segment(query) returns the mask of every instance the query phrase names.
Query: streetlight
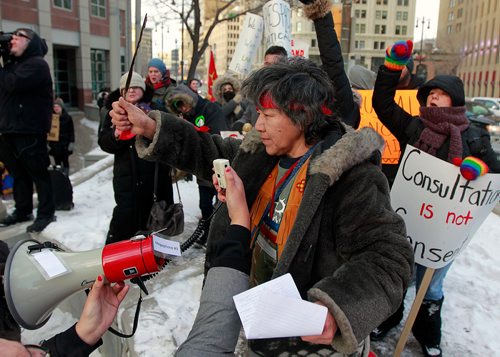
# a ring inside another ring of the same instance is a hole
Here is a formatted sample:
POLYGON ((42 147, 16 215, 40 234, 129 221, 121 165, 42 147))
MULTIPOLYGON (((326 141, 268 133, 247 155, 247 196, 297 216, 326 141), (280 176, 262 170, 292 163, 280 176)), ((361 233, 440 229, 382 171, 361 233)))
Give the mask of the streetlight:
MULTIPOLYGON (((182 0, 181 11, 181 58, 180 62, 181 70, 181 83, 183 82, 184 78, 184 18, 183 20, 184 14, 184 0, 182 0)), ((171 5, 175 6, 176 5, 175 0, 171 0, 171 5)))
POLYGON ((427 22, 427 29, 430 29, 430 19, 425 19, 427 18, 423 17, 422 18, 420 21, 418 17, 416 21, 416 28, 420 27, 418 26, 419 22, 421 22, 422 26, 421 27, 421 40, 420 45, 419 62, 419 66, 421 65, 423 53, 423 43, 424 27, 426 20, 427 22))

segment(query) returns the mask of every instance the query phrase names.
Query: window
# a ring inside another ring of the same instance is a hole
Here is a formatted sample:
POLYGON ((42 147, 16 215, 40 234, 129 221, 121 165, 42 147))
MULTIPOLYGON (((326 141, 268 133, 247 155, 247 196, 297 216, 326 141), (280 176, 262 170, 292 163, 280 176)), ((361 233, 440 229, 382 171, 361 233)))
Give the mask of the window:
POLYGON ((361 10, 361 18, 366 18, 366 10, 361 10))
POLYGON ((366 24, 356 24, 355 32, 358 33, 366 33, 366 24))
POLYGON ((453 26, 449 25, 447 27, 447 34, 453 33, 452 32, 452 27, 453 26))
POLYGON ((375 25, 375 29, 374 32, 375 34, 379 34, 380 32, 380 25, 375 25))
POLYGON ((316 39, 311 39, 311 47, 316 47, 317 46, 316 39))
POLYGON ((302 24, 301 22, 297 22, 296 25, 296 30, 297 32, 301 32, 302 30, 302 24))
POLYGON ((403 32, 401 33, 403 36, 407 35, 407 26, 405 25, 403 25, 401 31, 403 32))
POLYGON ((91 0, 91 15, 93 16, 105 18, 106 16, 106 5, 105 0, 91 0))
POLYGON ((53 3, 54 7, 60 8, 68 10, 71 10, 72 8, 72 1, 70 0, 54 0, 53 3))
POLYGON ((381 13, 383 13, 379 10, 377 10, 376 13, 376 19, 379 19, 380 21, 381 17, 381 13))
POLYGON ((401 27, 400 25, 396 25, 395 30, 395 35, 399 35, 403 34, 401 32, 401 27))
POLYGON ((360 49, 364 49, 365 47, 365 42, 364 40, 360 40, 359 43, 359 47, 360 49))
POLYGON ((383 10, 385 11, 382 11, 382 19, 387 19, 387 11, 383 10))
POLYGON ((379 42, 378 41, 374 41, 374 45, 373 48, 375 49, 379 49, 379 42))
POLYGON ((457 18, 461 18, 463 15, 463 8, 459 8, 457 11, 457 18))
POLYGON ((449 3, 449 8, 453 8, 455 5, 455 0, 450 0, 449 3))
POLYGON ((408 6, 409 4, 409 0, 398 0, 397 3, 398 6, 408 6))
POLYGON ((355 10, 355 17, 358 18, 360 17, 360 10, 355 10))
POLYGON ((388 0, 377 0, 377 5, 383 5, 381 4, 386 5, 388 4, 388 0))
POLYGON ((404 11, 403 14, 403 20, 406 21, 408 20, 408 12, 404 11))
POLYGON ((402 20, 402 13, 401 11, 397 11, 396 14, 396 20, 402 20))
POLYGON ((386 45, 385 47, 385 41, 381 41, 380 44, 380 49, 385 49, 386 45))
POLYGON ((105 51, 103 50, 91 49, 91 63, 92 85, 92 89, 93 99, 97 98, 97 94, 102 88, 106 86, 106 66, 105 51))
POLYGON ((381 34, 386 34, 386 25, 381 25, 381 34))
POLYGON ((453 21, 454 19, 454 13, 455 12, 451 11, 448 16, 448 21, 453 21))

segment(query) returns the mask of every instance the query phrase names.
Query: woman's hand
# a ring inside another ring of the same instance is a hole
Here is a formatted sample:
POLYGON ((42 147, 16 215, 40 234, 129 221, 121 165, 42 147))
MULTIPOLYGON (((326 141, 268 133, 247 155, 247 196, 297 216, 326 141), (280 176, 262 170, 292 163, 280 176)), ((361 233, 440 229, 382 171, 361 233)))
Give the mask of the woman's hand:
POLYGON ((88 296, 79 320, 76 325, 76 331, 78 335, 83 341, 89 345, 95 345, 111 325, 115 318, 120 304, 123 300, 130 287, 123 282, 118 282, 112 286, 104 283, 102 277, 98 276, 88 296))
MULTIPOLYGON (((337 325, 335 320, 333 316, 330 312, 327 312, 327 315, 323 331, 321 335, 311 336, 304 336, 300 338, 304 341, 315 344, 324 344, 328 345, 332 344, 335 335, 337 330, 337 325)), ((323 302, 317 301, 316 303, 324 306, 323 302)))
POLYGON ((127 102, 123 97, 120 97, 118 101, 112 103, 112 109, 110 113, 112 123, 119 132, 125 132, 130 131, 136 134, 141 135, 149 139, 153 138, 156 131, 156 122, 142 111, 141 109, 132 104, 127 102))
POLYGON ((227 204, 229 216, 231 219, 231 224, 237 224, 245 227, 249 229, 250 225, 250 217, 245 194, 243 183, 235 171, 231 167, 227 167, 224 172, 226 183, 226 189, 222 189, 219 185, 215 173, 212 177, 214 186, 218 194, 218 199, 227 204))

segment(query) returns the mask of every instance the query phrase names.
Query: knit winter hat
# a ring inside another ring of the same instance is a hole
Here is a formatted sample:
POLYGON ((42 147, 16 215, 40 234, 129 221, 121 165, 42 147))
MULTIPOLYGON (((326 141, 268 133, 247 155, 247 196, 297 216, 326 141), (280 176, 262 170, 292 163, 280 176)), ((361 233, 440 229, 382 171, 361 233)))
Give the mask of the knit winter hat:
MULTIPOLYGON (((133 72, 132 75, 129 87, 138 87, 145 91, 146 85, 144 80, 141 76, 141 75, 136 72, 133 72)), ((125 90, 126 80, 127 82, 128 73, 124 73, 126 74, 123 74, 120 80, 120 93, 124 88, 125 90)))
POLYGON ((63 110, 64 108, 64 102, 61 98, 57 98, 54 100, 54 104, 55 104, 59 105, 63 110))
POLYGON ((425 106, 426 104, 427 98, 431 90, 435 88, 438 88, 446 92, 450 97, 452 102, 452 106, 465 106, 465 97, 464 86, 462 81, 459 77, 451 75, 438 75, 421 86, 417 93, 417 98, 421 106, 425 106))
POLYGON ((161 59, 157 58, 152 58, 148 63, 148 68, 150 67, 154 67, 158 69, 162 74, 164 76, 165 76, 167 72, 167 68, 163 61, 161 59))

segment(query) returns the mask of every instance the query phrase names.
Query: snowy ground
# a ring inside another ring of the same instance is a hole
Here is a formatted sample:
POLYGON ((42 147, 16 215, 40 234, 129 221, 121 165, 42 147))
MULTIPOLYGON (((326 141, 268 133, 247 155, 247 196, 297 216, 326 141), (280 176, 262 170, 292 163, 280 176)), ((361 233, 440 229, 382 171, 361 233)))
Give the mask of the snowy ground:
MULTIPOLYGON (((492 213, 483 224, 464 253, 457 258, 445 281, 446 300, 444 305, 443 350, 445 356, 499 356, 500 344, 497 333, 500 326, 500 310, 497 304, 500 299, 500 249, 495 238, 499 238, 500 217, 492 213)), ((197 309, 202 279, 203 250, 192 248, 183 257, 178 258, 154 279, 146 283, 150 293, 145 299, 141 312, 138 330, 135 336, 126 342, 114 341, 115 346, 106 348, 92 355, 115 356, 120 354, 134 356, 170 356, 187 335, 197 309)), ((48 226, 39 239, 59 241, 71 251, 80 251, 98 248, 103 245, 114 202, 111 180, 112 174, 112 158, 109 157, 71 176, 74 182, 84 181, 74 187, 75 208, 71 211, 57 211, 57 221, 48 226)), ((186 220, 185 231, 179 238, 182 242, 192 233, 199 218, 197 185, 193 182, 182 182, 180 185, 186 220)), ((23 331, 23 340, 27 343, 34 343, 70 326, 77 313, 72 314, 57 308, 48 323, 37 331, 23 331)), ((120 328, 130 332, 138 291, 134 288, 122 305, 119 321, 125 325, 120 328)), ((402 327, 394 331, 382 342, 371 344, 378 356, 391 356, 402 327)), ((402 356, 422 356, 420 348, 411 336, 402 356)), ((0 238, 5 239, 17 232, 6 228, 0 230, 0 238)), ((414 288, 411 288, 406 299, 407 313, 414 297, 414 288)), ((20 235, 25 229, 25 225, 20 225, 15 228, 20 235)), ((105 339, 105 345, 113 344, 105 339)))

